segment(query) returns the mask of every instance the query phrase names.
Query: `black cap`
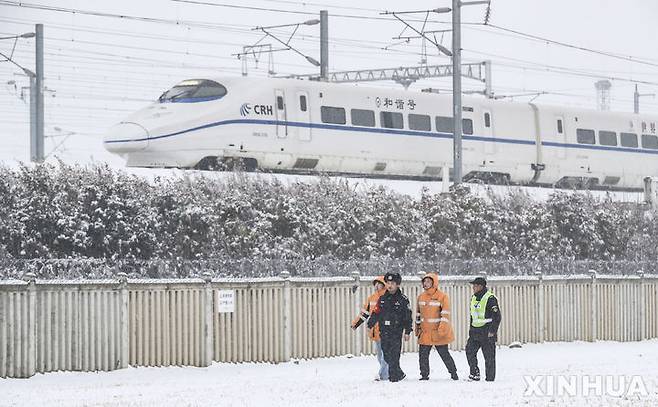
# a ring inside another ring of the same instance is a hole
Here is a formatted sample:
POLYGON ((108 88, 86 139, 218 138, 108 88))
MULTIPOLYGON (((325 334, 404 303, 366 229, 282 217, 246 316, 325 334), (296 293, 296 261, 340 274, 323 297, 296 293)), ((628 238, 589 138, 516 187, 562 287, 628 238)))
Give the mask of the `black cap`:
POLYGON ((387 282, 395 282, 399 285, 400 283, 401 285, 402 279, 399 273, 393 272, 389 272, 385 274, 384 280, 387 282))
POLYGON ((478 277, 471 281, 470 280, 470 284, 475 284, 485 286, 487 285, 487 283, 485 279, 481 277, 478 277))

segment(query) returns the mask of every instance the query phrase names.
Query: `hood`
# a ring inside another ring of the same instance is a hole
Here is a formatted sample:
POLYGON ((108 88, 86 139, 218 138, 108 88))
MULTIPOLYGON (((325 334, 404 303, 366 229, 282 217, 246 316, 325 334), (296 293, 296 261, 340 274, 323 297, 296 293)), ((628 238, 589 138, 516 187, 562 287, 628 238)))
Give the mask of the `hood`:
POLYGON ((424 279, 429 278, 431 278, 433 282, 433 286, 429 289, 428 289, 424 291, 432 293, 438 289, 439 285, 439 281, 438 274, 434 273, 426 273, 423 277, 421 281, 421 283, 424 279))
POLYGON ((378 293, 383 294, 386 290, 386 284, 384 278, 384 276, 376 276, 372 281, 373 286, 374 286, 375 282, 379 282, 383 284, 384 286, 381 290, 377 291, 378 293))

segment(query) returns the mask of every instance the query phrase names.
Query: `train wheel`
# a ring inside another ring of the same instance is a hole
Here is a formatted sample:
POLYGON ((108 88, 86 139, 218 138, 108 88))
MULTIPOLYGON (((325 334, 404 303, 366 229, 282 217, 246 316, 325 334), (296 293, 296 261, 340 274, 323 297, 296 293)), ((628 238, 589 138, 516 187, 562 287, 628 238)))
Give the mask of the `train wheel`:
POLYGON ((225 169, 231 171, 240 171, 251 172, 255 171, 258 167, 257 159, 252 158, 234 157, 230 157, 223 160, 223 164, 225 169))
POLYGON ((199 170, 214 171, 223 170, 223 164, 218 157, 212 156, 204 157, 204 158, 198 162, 194 168, 199 170))

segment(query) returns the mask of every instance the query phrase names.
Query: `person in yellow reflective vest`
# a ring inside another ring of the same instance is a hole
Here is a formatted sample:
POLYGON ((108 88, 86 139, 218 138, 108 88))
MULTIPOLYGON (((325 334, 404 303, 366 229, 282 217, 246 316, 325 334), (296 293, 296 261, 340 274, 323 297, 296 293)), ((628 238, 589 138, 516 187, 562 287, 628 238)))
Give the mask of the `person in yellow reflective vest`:
MULTIPOLYGON (((386 286, 384 280, 384 276, 378 276, 372 281, 375 290, 366 300, 361 310, 351 323, 351 328, 355 330, 366 321, 367 321, 378 302, 380 297, 386 292, 386 286)), ((380 329, 379 324, 378 324, 368 330, 368 337, 374 343, 375 351, 380 367, 379 371, 375 378, 375 381, 386 381, 389 379, 388 372, 388 365, 384 358, 383 351, 381 346, 380 329)))
POLYGON ((494 381, 496 372, 495 362, 495 353, 498 329, 501 321, 501 313, 497 298, 487 287, 487 283, 484 278, 479 277, 471 281, 473 293, 470 304, 470 322, 469 337, 466 346, 466 355, 470 370, 469 380, 476 381, 480 381, 480 372, 478 367, 477 352, 481 347, 485 360, 485 381, 494 381))

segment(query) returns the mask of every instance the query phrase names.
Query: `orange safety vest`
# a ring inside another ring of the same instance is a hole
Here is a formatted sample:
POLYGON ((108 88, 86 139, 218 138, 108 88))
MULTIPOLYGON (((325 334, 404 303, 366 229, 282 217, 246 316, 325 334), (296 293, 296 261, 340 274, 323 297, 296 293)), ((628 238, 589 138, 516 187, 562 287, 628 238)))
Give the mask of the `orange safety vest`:
MULTIPOLYGON (((369 296, 364 303, 359 315, 356 316, 352 322, 351 327, 357 327, 366 322, 377 305, 380 297, 386 292, 386 288, 376 291, 369 296)), ((369 339, 376 342, 380 340, 380 333, 379 324, 376 324, 374 327, 368 330, 368 335, 369 339)), ((385 282, 383 276, 378 276, 372 282, 380 282, 385 285, 385 282)))
POLYGON ((416 330, 419 345, 446 345, 454 341, 454 333, 451 321, 451 310, 449 296, 442 291, 438 289, 438 275, 434 273, 428 273, 422 279, 431 278, 433 282, 433 286, 419 295, 417 303, 416 330))

